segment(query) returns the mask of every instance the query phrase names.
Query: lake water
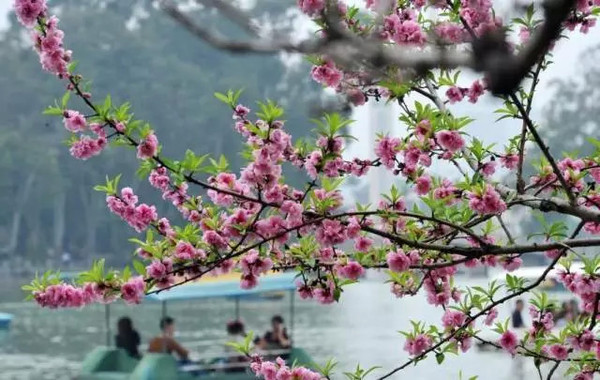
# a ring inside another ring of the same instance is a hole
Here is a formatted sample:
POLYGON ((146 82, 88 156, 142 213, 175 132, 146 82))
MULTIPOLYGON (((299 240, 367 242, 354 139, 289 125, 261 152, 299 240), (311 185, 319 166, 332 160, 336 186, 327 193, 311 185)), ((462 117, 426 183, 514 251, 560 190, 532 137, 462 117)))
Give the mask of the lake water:
MULTIPOLYGON (((410 318, 435 323, 441 319, 442 311, 428 305, 422 297, 396 299, 389 291, 389 286, 376 276, 361 283, 347 287, 339 304, 323 306, 311 301, 296 300, 294 343, 305 349, 317 362, 322 363, 333 357, 338 361, 337 373, 334 378, 344 378, 341 372, 353 369, 359 362, 362 367, 381 366, 372 379, 405 362, 408 357, 403 350, 404 338, 396 331, 408 328, 410 318)), ((71 379, 77 372, 80 362, 88 351, 107 342, 104 326, 104 307, 100 305, 77 310, 44 310, 31 303, 21 302, 22 295, 14 282, 0 284, 3 290, 0 294, 0 311, 15 315, 10 332, 0 337, 0 380, 41 379, 71 379)), ((539 378, 529 360, 512 359, 509 355, 501 352, 478 352, 476 348, 459 356, 448 356, 442 366, 438 366, 433 357, 394 375, 391 379, 411 379, 426 380, 459 379, 462 370, 462 380, 477 375, 479 380, 525 380, 539 378)), ((168 314, 175 318, 179 340, 201 354, 207 348, 193 344, 199 341, 215 342, 213 346, 221 348, 226 339, 224 324, 235 316, 234 302, 225 300, 209 300, 198 302, 174 302, 168 305, 168 314)), ((240 302, 240 313, 248 329, 263 334, 272 315, 281 314, 289 325, 289 298, 278 301, 240 302)), ((161 310, 160 304, 144 304, 137 306, 111 305, 111 326, 115 324, 118 317, 125 315, 131 317, 144 342, 157 333, 161 310)), ((484 284, 485 280, 467 279, 462 284, 484 284)), ((507 309, 503 309, 499 317, 506 317, 507 309)), ((555 375, 553 379, 560 379, 561 375, 555 375)))

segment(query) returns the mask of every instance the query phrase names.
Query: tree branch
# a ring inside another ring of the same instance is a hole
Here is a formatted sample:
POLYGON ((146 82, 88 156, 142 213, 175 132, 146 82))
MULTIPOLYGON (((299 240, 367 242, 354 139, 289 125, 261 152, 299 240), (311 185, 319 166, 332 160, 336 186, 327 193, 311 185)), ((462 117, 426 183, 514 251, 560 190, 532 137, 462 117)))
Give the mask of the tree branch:
MULTIPOLYGON (((527 125, 524 120, 523 120, 518 152, 519 161, 518 162, 517 175, 516 186, 518 194, 523 194, 525 191, 525 182, 523 179, 523 169, 525 150, 525 146, 527 139, 527 125)), ((539 81, 539 76, 541 72, 543 65, 544 57, 537 65, 533 75, 532 82, 529 93, 529 98, 526 110, 528 116, 531 111, 533 103, 533 96, 537 85, 539 81)))
POLYGON ((510 94, 509 96, 511 100, 516 106, 529 130, 544 156, 548 161, 567 195, 572 205, 576 204, 576 200, 569 186, 557 165, 547 146, 537 131, 525 108, 518 98, 515 94, 510 94))
MULTIPOLYGON (((377 379, 378 380, 383 380, 390 377, 410 365, 414 362, 423 358, 431 352, 437 349, 449 341, 460 332, 462 331, 475 321, 475 320, 484 315, 493 308, 511 299, 519 296, 534 289, 545 280, 546 277, 558 262, 569 247, 563 247, 560 255, 555 259, 551 263, 544 271, 538 279, 531 284, 521 289, 498 300, 493 302, 473 316, 466 320, 463 325, 431 347, 421 354, 414 357, 403 364, 377 379)), ((570 238, 572 240, 577 236, 583 227, 583 223, 580 223, 573 232, 570 238)))

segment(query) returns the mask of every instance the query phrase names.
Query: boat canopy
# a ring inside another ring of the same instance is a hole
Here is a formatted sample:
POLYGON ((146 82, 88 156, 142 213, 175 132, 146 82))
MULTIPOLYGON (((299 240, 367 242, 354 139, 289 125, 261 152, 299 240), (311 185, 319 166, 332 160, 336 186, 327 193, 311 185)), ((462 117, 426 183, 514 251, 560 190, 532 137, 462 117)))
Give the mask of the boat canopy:
POLYGON ((251 289, 242 289, 240 286, 240 274, 236 273, 227 275, 203 277, 197 281, 192 282, 178 286, 172 289, 146 295, 147 300, 160 302, 209 298, 230 297, 241 298, 262 293, 286 291, 291 291, 296 289, 295 281, 296 273, 290 272, 288 273, 274 273, 259 277, 257 286, 251 289))
MULTIPOLYGON (((259 277, 257 286, 251 289, 242 289, 240 285, 241 273, 233 273, 222 275, 206 275, 197 280, 186 283, 164 291, 154 288, 145 297, 145 301, 162 303, 162 317, 167 316, 167 303, 171 301, 177 301, 212 298, 233 298, 235 302, 235 318, 240 319, 240 300, 251 298, 264 293, 273 293, 285 291, 291 292, 290 303, 290 339, 292 339, 294 326, 294 292, 296 288, 295 279, 297 275, 293 272, 284 273, 278 272, 273 272, 259 277)), ((106 345, 111 346, 110 309, 108 302, 105 306, 105 319, 106 345)), ((181 283, 185 278, 176 278, 174 283, 181 283)))

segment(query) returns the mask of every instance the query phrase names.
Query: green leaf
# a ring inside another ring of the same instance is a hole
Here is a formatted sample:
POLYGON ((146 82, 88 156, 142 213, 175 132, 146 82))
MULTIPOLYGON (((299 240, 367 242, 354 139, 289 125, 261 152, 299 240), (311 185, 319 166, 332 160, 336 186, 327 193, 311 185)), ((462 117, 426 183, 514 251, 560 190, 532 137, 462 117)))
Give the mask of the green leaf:
POLYGON ((62 116, 64 112, 63 110, 57 107, 53 107, 49 106, 43 112, 44 115, 57 116, 62 116))
POLYGON ((221 93, 217 92, 215 92, 214 95, 216 98, 224 103, 229 105, 229 98, 225 95, 221 93))
POLYGON ((146 269, 145 265, 141 262, 137 260, 133 260, 133 266, 136 272, 142 276, 145 276, 146 274, 146 269))
POLYGON ((268 99, 266 103, 258 102, 258 105, 261 111, 257 112, 257 116, 264 120, 270 124, 274 121, 281 118, 284 113, 283 109, 274 102, 268 99))
POLYGON ((213 174, 217 174, 222 172, 226 172, 228 170, 229 164, 225 156, 221 155, 218 162, 212 158, 209 158, 210 163, 211 161, 211 166, 206 167, 202 168, 202 171, 213 174))
POLYGON ((68 72, 72 74, 75 70, 78 64, 78 61, 71 61, 67 66, 67 68, 68 72))
POLYGON ((312 367, 316 369, 327 378, 331 377, 333 373, 333 369, 337 366, 337 362, 333 359, 329 359, 325 364, 326 365, 320 366, 320 365, 316 363, 312 363, 312 367))
POLYGON ((381 81, 380 80, 379 85, 389 90, 395 98, 401 98, 407 94, 410 90, 410 86, 407 85, 399 82, 390 80, 391 81, 381 81))
POLYGON ((106 179, 106 183, 104 186, 100 185, 95 186, 94 189, 96 191, 104 192, 108 195, 112 195, 116 194, 118 188, 118 184, 121 177, 119 173, 115 178, 111 180, 107 175, 106 179))
POLYGON ((236 105, 239 101, 239 99, 244 90, 243 88, 238 90, 232 95, 231 99, 233 104, 236 105))
POLYGON ((136 170, 136 175, 141 179, 145 179, 150 173, 154 168, 154 164, 152 160, 144 160, 140 162, 140 165, 137 171, 136 170))
POLYGON ((243 343, 243 346, 239 347, 241 348, 241 351, 240 352, 246 355, 249 355, 251 348, 251 344, 253 340, 253 337, 254 335, 252 331, 249 331, 246 336, 243 343))
POLYGON ((122 278, 124 282, 128 281, 131 277, 131 271, 129 267, 130 266, 126 266, 123 271, 122 278))
POLYGON ((223 102, 228 105, 233 109, 237 105, 238 101, 239 98, 243 91, 243 89, 239 89, 234 93, 231 89, 227 91, 227 94, 223 94, 215 91, 214 95, 217 99, 223 102))
POLYGON ((107 95, 104 102, 103 107, 105 110, 106 111, 108 112, 112 106, 112 100, 110 95, 107 95))
POLYGON ((182 169, 192 172, 198 171, 204 160, 210 156, 208 154, 201 156, 196 156, 194 152, 188 149, 185 154, 184 160, 181 163, 182 169))
POLYGON ((105 193, 108 192, 108 188, 105 186, 99 185, 97 185, 92 188, 96 191, 105 193))
POLYGON ((67 108, 68 103, 72 92, 68 91, 63 95, 61 102, 61 104, 63 109, 67 108))
POLYGON ((436 361, 438 364, 438 365, 443 363, 444 359, 445 359, 445 355, 443 353, 439 352, 440 353, 437 353, 435 357, 436 357, 436 361))

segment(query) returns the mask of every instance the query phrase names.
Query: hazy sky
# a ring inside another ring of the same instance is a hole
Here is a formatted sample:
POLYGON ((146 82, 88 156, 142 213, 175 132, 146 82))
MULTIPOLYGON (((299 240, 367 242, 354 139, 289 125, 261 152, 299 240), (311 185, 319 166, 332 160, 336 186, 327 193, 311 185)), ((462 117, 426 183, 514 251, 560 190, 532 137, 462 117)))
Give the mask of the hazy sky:
POLYGON ((6 15, 10 7, 12 6, 13 2, 12 0, 0 0, 0 15, 2 15, 2 17, 0 17, 0 28, 4 28, 5 27, 7 22, 6 17, 7 19, 6 15))

